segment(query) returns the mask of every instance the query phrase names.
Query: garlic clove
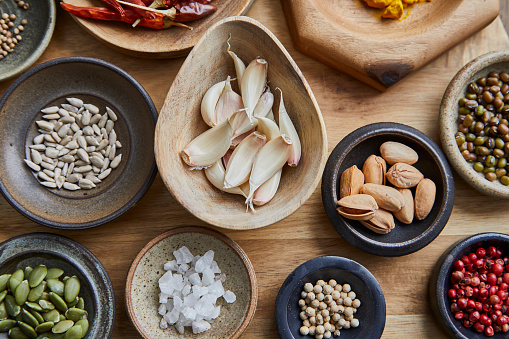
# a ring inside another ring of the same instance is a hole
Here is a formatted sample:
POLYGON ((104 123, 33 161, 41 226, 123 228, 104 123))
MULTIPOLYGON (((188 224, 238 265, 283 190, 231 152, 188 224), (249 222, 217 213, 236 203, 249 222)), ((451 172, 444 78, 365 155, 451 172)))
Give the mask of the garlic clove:
POLYGON ((233 130, 229 122, 225 120, 225 122, 210 129, 201 134, 191 141, 181 152, 181 156, 185 163, 191 166, 209 166, 221 159, 221 157, 225 155, 229 148, 232 136, 233 130))
POLYGON ((226 81, 222 81, 217 83, 209 88, 205 94, 202 100, 201 105, 201 111, 202 117, 206 124, 213 128, 216 124, 215 112, 217 104, 226 85, 226 81))
POLYGON ((257 126, 258 123, 257 118, 249 118, 246 110, 241 110, 233 115, 230 119, 233 130, 233 137, 232 139, 237 137, 245 133, 253 128, 257 126))
POLYGON ((232 51, 230 49, 231 47, 229 41, 231 39, 231 35, 227 42, 228 46, 227 51, 233 60, 235 67, 239 88, 241 88, 241 83, 243 76, 244 73, 246 69, 245 63, 232 51))
POLYGON ((244 197, 248 196, 244 192, 240 187, 234 187, 226 189, 223 186, 225 174, 225 170, 221 160, 218 160, 211 166, 205 169, 205 174, 210 183, 214 186, 222 191, 233 194, 243 195, 244 197))
POLYGON ((257 120, 258 120, 258 124, 256 128, 259 133, 263 134, 267 137, 267 141, 269 141, 281 135, 281 133, 276 123, 273 121, 267 118, 262 117, 258 117, 257 120))
POLYGON ((225 167, 223 168, 226 168, 232 153, 233 153, 233 150, 231 149, 230 148, 222 158, 221 158, 223 166, 225 167))
POLYGON ((231 117, 235 113, 243 109, 243 104, 241 96, 232 90, 230 82, 230 76, 228 76, 222 93, 215 107, 214 120, 215 125, 219 124, 225 121, 231 117))
POLYGON ((256 117, 265 117, 268 115, 272 108, 274 101, 274 95, 270 92, 270 88, 267 87, 266 91, 261 95, 254 109, 253 114, 256 117))
POLYGON ((247 67, 243 75, 241 83, 241 92, 244 105, 247 110, 247 114, 250 120, 252 118, 254 109, 263 92, 266 85, 268 62, 263 59, 254 59, 247 67))
POLYGON ((272 120, 274 122, 275 122, 275 118, 272 110, 272 108, 267 115, 266 118, 272 120))
MULTIPOLYGON (((248 131, 238 136, 233 138, 231 142, 230 149, 232 150, 236 148, 238 144, 250 134, 255 131, 255 128, 253 128, 248 131)), ((264 134, 263 132, 262 134, 264 134)))
POLYGON ((257 154, 266 142, 266 136, 255 131, 245 138, 234 150, 228 162, 228 166, 226 168, 226 172, 224 182, 224 188, 230 188, 238 186, 248 181, 252 166, 257 154))
POLYGON ((279 109, 279 125, 281 133, 288 135, 292 143, 292 148, 290 156, 288 160, 288 165, 292 167, 297 166, 300 160, 301 156, 301 146, 300 139, 292 121, 288 114, 284 105, 282 91, 278 88, 281 94, 280 104, 279 109))
POLYGON ((270 201, 274 196, 278 189, 281 177, 282 171, 282 167, 278 172, 268 180, 261 185, 255 192, 253 198, 253 204, 259 206, 263 205, 270 201))

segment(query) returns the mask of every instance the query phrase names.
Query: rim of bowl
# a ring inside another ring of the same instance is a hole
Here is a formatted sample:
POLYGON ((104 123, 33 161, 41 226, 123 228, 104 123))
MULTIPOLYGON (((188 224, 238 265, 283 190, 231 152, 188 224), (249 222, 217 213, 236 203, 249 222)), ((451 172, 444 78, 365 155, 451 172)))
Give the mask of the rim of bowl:
MULTIPOLYGON (((119 209, 104 217, 96 220, 84 223, 64 223, 54 222, 38 216, 27 210, 12 197, 6 190, 0 177, 0 192, 13 208, 29 219, 42 225, 57 229, 67 229, 78 230, 91 228, 103 225, 119 217, 125 213, 138 202, 149 189, 156 176, 157 172, 155 157, 149 175, 138 192, 123 206, 119 209)), ((5 92, 0 99, 0 111, 11 94, 22 82, 23 82, 39 71, 56 65, 68 63, 87 63, 101 66, 113 71, 124 78, 141 93, 151 113, 155 128, 158 117, 157 109, 149 95, 139 82, 138 82, 124 70, 108 62, 99 59, 88 57, 78 57, 74 56, 70 57, 65 57, 51 60, 36 66, 19 77, 5 92)))
POLYGON ((371 338, 381 337, 385 327, 386 317, 386 306, 384 294, 379 283, 376 278, 369 270, 359 263, 353 260, 344 257, 334 256, 322 256, 307 261, 298 266, 286 279, 279 290, 276 300, 275 315, 276 330, 280 338, 294 338, 291 332, 287 319, 289 306, 287 306, 290 298, 295 287, 307 276, 319 270, 331 268, 336 268, 350 272, 364 282, 375 302, 375 314, 381 315, 372 321, 373 331, 370 331, 371 338), (283 307, 276 307, 279 305, 286 305, 283 307))
MULTIPOLYGON (((110 320, 105 323, 95 325, 108 330, 108 338, 111 338, 116 316, 116 305, 114 292, 112 283, 105 268, 96 256, 90 250, 80 243, 67 237, 57 234, 45 232, 35 232, 15 236, 0 243, 0 258, 2 258, 3 262, 14 259, 24 254, 37 251, 36 254, 43 253, 47 253, 59 258, 73 266, 78 271, 86 277, 92 287, 90 292, 97 292, 94 287, 97 282, 91 277, 87 276, 84 272, 83 267, 85 267, 89 270, 96 270, 102 281, 107 288, 101 292, 106 293, 106 298, 111 304, 110 309, 105 311, 105 318, 110 320), (57 252, 51 249, 34 247, 33 238, 43 239, 45 238, 53 244, 58 243, 60 248, 62 248, 62 252, 57 252), (19 247, 15 242, 19 241, 20 239, 27 242, 30 247, 21 251, 19 247), (74 256, 66 256, 63 251, 68 253, 76 250, 77 248, 81 254, 74 256)), ((97 302, 93 305, 97 310, 97 302)), ((93 293, 96 298, 98 293, 93 293)))
POLYGON ((443 149, 449 161, 458 173, 466 183, 478 191, 482 193, 496 198, 509 199, 509 187, 502 184, 496 180, 491 182, 474 170, 472 165, 466 162, 460 152, 454 136, 457 130, 457 114, 458 101, 462 94, 466 89, 467 81, 479 73, 497 64, 504 62, 509 63, 509 50, 503 50, 484 54, 474 59, 461 68, 451 81, 448 86, 443 96, 440 108, 440 137, 443 149))
POLYGON ((132 263, 128 272, 125 290, 125 304, 129 318, 136 329, 141 336, 146 339, 153 339, 143 329, 138 321, 134 312, 131 296, 131 292, 132 282, 134 275, 139 263, 149 250, 159 242, 169 237, 183 233, 199 233, 213 237, 220 240, 233 250, 240 258, 248 274, 250 283, 250 292, 251 296, 248 309, 244 319, 236 332, 228 338, 233 339, 239 338, 249 325, 253 318, 256 310, 258 295, 258 290, 257 281, 254 268, 247 255, 237 243, 221 232, 201 226, 183 226, 174 228, 157 236, 148 242, 138 253, 132 263))
POLYGON ((47 29, 43 38, 34 52, 18 67, 12 70, 0 75, 0 81, 7 80, 16 76, 22 73, 28 69, 31 65, 37 61, 44 52, 49 44, 51 40, 54 30, 56 22, 56 6, 54 0, 48 0, 50 18, 49 16, 49 29, 47 29))
MULTIPOLYGON (((445 285, 449 275, 449 271, 457 257, 459 253, 469 246, 479 242, 499 240, 509 244, 509 235, 495 232, 486 232, 468 236, 455 242, 448 248, 444 252, 438 260, 430 279, 430 290, 429 290, 432 308, 437 319, 447 326, 449 332, 457 338, 464 339, 469 339, 457 330, 457 326, 450 320, 449 308, 447 296, 438 294, 438 287, 443 288, 445 285)), ((484 336, 481 332, 480 336, 484 336)))
POLYGON ((322 200, 324 208, 331 223, 339 234, 350 244, 368 253, 381 256, 401 256, 415 252, 423 248, 433 241, 441 232, 445 226, 452 212, 454 201, 455 186, 451 170, 444 155, 439 148, 427 135, 412 127, 403 124, 387 122, 366 125, 355 130, 349 134, 338 143, 329 157, 322 180, 322 200), (337 212, 335 208, 337 200, 336 194, 340 176, 339 168, 352 149, 365 140, 381 134, 391 134, 400 135, 416 141, 431 154, 440 171, 444 189, 444 195, 442 205, 436 218, 422 234, 415 238, 397 243, 387 243, 374 240, 363 235, 350 225, 340 216, 340 226, 332 221, 336 218, 337 212))

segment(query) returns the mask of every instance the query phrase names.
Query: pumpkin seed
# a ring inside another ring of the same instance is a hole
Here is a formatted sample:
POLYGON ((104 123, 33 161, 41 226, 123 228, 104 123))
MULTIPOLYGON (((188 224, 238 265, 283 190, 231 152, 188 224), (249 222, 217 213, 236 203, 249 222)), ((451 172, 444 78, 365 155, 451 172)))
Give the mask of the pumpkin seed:
POLYGON ((7 286, 11 276, 11 274, 4 274, 0 276, 0 291, 6 290, 7 286))
POLYGON ((82 337, 82 327, 80 326, 76 326, 76 325, 71 328, 65 333, 65 339, 81 339, 82 337))
POLYGON ((34 310, 30 309, 28 309, 29 313, 37 320, 39 324, 44 323, 45 321, 41 314, 38 312, 34 310))
POLYGON ((75 276, 74 276, 70 278, 65 282, 64 297, 66 302, 70 302, 74 300, 78 295, 80 290, 80 283, 79 279, 75 276))
POLYGON ((65 312, 69 309, 68 308, 64 300, 57 294, 53 292, 51 292, 49 293, 51 302, 54 304, 57 309, 63 312, 65 312))
POLYGON ((53 322, 46 322, 42 323, 35 328, 36 332, 41 333, 47 332, 51 330, 53 328, 54 324, 53 322))
POLYGON ((89 327, 89 323, 87 319, 82 319, 78 321, 77 321, 75 325, 76 326, 81 326, 82 328, 82 337, 84 337, 88 331, 89 327))
POLYGON ((62 274, 63 276, 64 271, 58 268, 50 268, 47 272, 46 278, 47 280, 52 279, 58 279, 62 274))
POLYGON ((64 333, 72 327, 73 327, 74 323, 72 320, 64 320, 55 325, 52 329, 52 332, 55 333, 64 333))
POLYGON ((79 298, 77 296, 71 303, 67 303, 68 308, 75 307, 78 303, 79 302, 79 298))
POLYGON ((0 320, 0 332, 6 332, 8 331, 16 325, 16 321, 11 319, 0 320))
POLYGON ((0 303, 2 302, 7 294, 7 290, 3 290, 5 291, 0 292, 0 303))
POLYGON ((8 314, 6 309, 5 302, 1 302, 0 305, 0 320, 6 319, 8 318, 8 314))
POLYGON ((49 301, 49 293, 45 292, 43 292, 42 297, 41 295, 40 300, 44 300, 49 301))
POLYGON ((39 285, 45 278, 47 274, 47 269, 45 265, 40 265, 36 267, 35 267, 30 275, 29 280, 29 284, 30 288, 33 288, 39 285))
POLYGON ((44 311, 44 310, 39 304, 35 302, 31 302, 27 301, 25 304, 25 305, 34 310, 40 312, 44 311))
POLYGON ((55 308, 54 304, 49 301, 45 300, 39 300, 39 305, 45 310, 51 310, 55 309, 55 308))
POLYGON ((76 308, 69 308, 65 313, 65 317, 69 320, 76 322, 82 319, 86 319, 88 314, 88 312, 84 310, 76 308))
POLYGON ((48 289, 52 292, 53 292, 59 295, 59 296, 63 296, 64 294, 64 283, 56 279, 48 279, 47 282, 48 289))
POLYGON ((21 313, 22 315, 22 320, 26 323, 35 328, 36 327, 39 325, 39 321, 30 313, 26 310, 24 309, 23 308, 21 313))
POLYGON ((28 296, 30 289, 28 280, 23 280, 18 286, 16 289, 14 294, 16 303, 21 306, 22 305, 27 301, 28 296))
POLYGON ((23 282, 24 274, 23 270, 19 269, 17 271, 12 274, 9 280, 9 288, 11 292, 15 292, 15 290, 22 280, 23 282))
POLYGON ((18 325, 23 332, 25 334, 29 337, 35 339, 37 336, 37 334, 34 328, 31 326, 23 322, 18 322, 18 325))
POLYGON ((39 285, 34 288, 31 289, 28 295, 28 300, 31 301, 36 301, 42 297, 44 290, 46 286, 46 282, 42 281, 39 285))
POLYGON ((10 339, 28 339, 31 338, 27 336, 20 328, 21 327, 14 327, 10 329, 8 334, 10 339))
POLYGON ((17 305, 14 297, 10 295, 7 295, 5 298, 5 304, 7 312, 10 316, 14 317, 18 315, 21 311, 21 307, 18 305, 17 305))
POLYGON ((42 315, 45 321, 48 322, 58 323, 60 320, 60 315, 58 311, 56 310, 52 310, 48 312, 47 312, 42 315))
POLYGON ((76 308, 84 310, 84 299, 81 297, 80 297, 78 302, 76 306, 76 308))
POLYGON ((66 317, 62 314, 60 314, 59 317, 59 321, 62 321, 67 320, 66 317))
POLYGON ((25 279, 29 279, 29 277, 31 273, 33 270, 33 268, 29 266, 27 266, 24 270, 24 277, 25 279))

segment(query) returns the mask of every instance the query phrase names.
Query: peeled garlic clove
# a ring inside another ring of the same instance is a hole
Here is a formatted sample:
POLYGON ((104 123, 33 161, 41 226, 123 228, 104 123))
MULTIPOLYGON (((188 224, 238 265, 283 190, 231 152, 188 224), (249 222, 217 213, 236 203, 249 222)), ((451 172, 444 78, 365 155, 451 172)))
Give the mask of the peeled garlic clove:
POLYGON ((274 101, 274 95, 271 93, 269 88, 267 88, 267 90, 262 94, 257 103, 254 109, 253 114, 255 117, 265 117, 268 115, 272 108, 274 101))
POLYGON ((288 160, 288 165, 292 167, 297 166, 300 160, 301 156, 301 146, 300 139, 294 126, 288 114, 284 105, 283 99, 283 95, 281 89, 279 89, 281 94, 280 104, 279 109, 279 125, 281 133, 288 135, 292 143, 290 156, 288 160))
POLYGON ((284 165, 287 161, 291 151, 291 141, 289 137, 284 134, 266 143, 258 153, 254 161, 249 180, 250 188, 249 195, 246 201, 246 205, 254 211, 253 204, 253 197, 256 190, 265 182, 275 175, 284 165))
POLYGON ((274 122, 275 122, 275 118, 272 110, 272 108, 267 115, 266 118, 267 118, 273 121, 274 122))
POLYGON ((259 133, 263 134, 267 137, 267 141, 269 141, 281 135, 281 133, 276 123, 273 121, 267 118, 262 117, 258 117, 257 120, 258 120, 258 124, 256 128, 259 133))
POLYGON ((235 149, 230 157, 226 171, 224 182, 224 188, 230 188, 238 186, 248 181, 252 166, 257 154, 266 142, 266 137, 258 132, 253 132, 242 141, 235 149))
POLYGON ((207 166, 211 165, 221 158, 229 149, 233 131, 231 126, 228 121, 225 122, 210 129, 209 129, 191 141, 181 152, 181 156, 185 163, 191 166, 207 166))
POLYGON ((233 152, 232 148, 231 150, 230 148, 222 158, 221 158, 224 168, 226 168, 228 164, 230 158, 233 152))
POLYGON ((247 196, 239 187, 235 187, 227 189, 223 188, 225 174, 225 170, 220 159, 211 166, 205 169, 205 174, 210 183, 214 186, 222 191, 229 193, 234 194, 242 195, 246 197, 247 196))
POLYGON ((229 41, 231 37, 230 37, 227 42, 228 46, 227 51, 228 53, 232 58, 234 62, 239 88, 241 88, 241 83, 246 67, 244 63, 234 52, 230 50, 230 45, 229 41))
POLYGON ((233 130, 233 139, 243 134, 248 131, 257 126, 258 123, 257 118, 249 118, 246 111, 242 110, 243 111, 238 112, 233 116, 230 119, 233 130))
POLYGON ((243 108, 243 105, 241 96, 232 90, 230 82, 230 76, 228 76, 225 84, 224 89, 219 99, 215 108, 214 119, 214 124, 216 125, 221 123, 225 121, 231 117, 235 112, 237 112, 243 108))
POLYGON ((253 199, 253 204, 259 206, 263 205, 270 201, 274 196, 277 191, 279 185, 282 172, 281 168, 277 173, 259 187, 255 192, 253 199))
POLYGON ((255 59, 249 64, 244 73, 242 78, 241 85, 241 92, 244 105, 246 108, 248 117, 251 119, 255 107, 259 99, 262 94, 266 84, 267 72, 268 64, 266 60, 262 59, 255 59))
POLYGON ((249 135, 256 130, 253 128, 248 131, 238 136, 233 138, 231 142, 230 149, 232 150, 236 148, 239 143, 243 140, 249 135))
POLYGON ((221 81, 208 89, 203 98, 201 104, 201 111, 202 117, 206 124, 213 128, 216 125, 215 110, 220 97, 226 85, 226 81, 221 81))

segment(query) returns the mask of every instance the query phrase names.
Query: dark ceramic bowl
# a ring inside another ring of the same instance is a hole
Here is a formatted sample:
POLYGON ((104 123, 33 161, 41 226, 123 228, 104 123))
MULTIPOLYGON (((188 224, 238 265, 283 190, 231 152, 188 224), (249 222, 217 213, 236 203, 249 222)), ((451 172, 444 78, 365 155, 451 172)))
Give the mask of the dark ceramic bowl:
POLYGON ((409 254, 421 249, 427 245, 437 237, 445 226, 452 211, 455 191, 453 177, 449 166, 443 154, 437 145, 428 137, 421 132, 409 126, 393 123, 376 123, 359 128, 345 137, 335 148, 329 157, 324 172, 322 180, 322 198, 324 207, 329 219, 339 234, 347 241, 354 246, 369 253, 382 256, 399 256, 409 254), (343 171, 354 165, 361 169, 366 159, 372 154, 380 155, 379 150, 380 145, 387 141, 393 141, 402 143, 414 149, 419 154, 419 160, 414 166, 422 172, 425 178, 433 180, 436 185, 436 197, 434 205, 430 213, 425 219, 420 221, 415 219, 411 225, 406 225, 395 219, 395 228, 387 234, 377 234, 366 228, 359 222, 341 217, 336 210, 340 187, 339 186, 340 178, 343 171))
POLYGON ((20 33, 22 40, 14 47, 14 52, 10 53, 0 61, 0 81, 14 77, 20 74, 29 68, 42 54, 48 45, 51 39, 54 30, 56 18, 56 8, 54 0, 39 0, 35 1, 27 1, 31 7, 27 10, 19 8, 16 1, 0 1, 0 13, 16 14, 16 18, 14 22, 16 27, 21 24, 21 20, 25 19, 29 22, 24 26, 24 30, 20 33))
POLYGON ((339 284, 349 283, 360 301, 361 305, 354 317, 359 319, 360 327, 341 330, 341 338, 368 338, 373 339, 380 338, 384 330, 386 317, 386 307, 383 292, 376 278, 363 266, 356 262, 346 258, 331 256, 324 256, 307 261, 295 269, 287 278, 281 287, 276 300, 275 315, 276 328, 280 339, 306 339, 310 337, 301 335, 299 330, 302 325, 302 321, 299 316, 301 310, 298 304, 304 286, 307 282, 314 284, 321 279, 327 282, 332 279, 336 280, 339 284))
POLYGON ((35 267, 40 264, 44 264, 49 268, 61 268, 67 276, 77 275, 81 283, 80 295, 85 299, 85 309, 88 313, 88 318, 90 326, 86 338, 111 338, 115 319, 115 300, 113 288, 108 274, 100 262, 87 248, 75 241, 59 235, 48 233, 31 233, 14 237, 0 244, 0 275, 11 273, 18 269, 23 269, 28 266, 35 267))
MULTIPOLYGON (((482 339, 487 337, 482 333, 477 333, 471 328, 465 328, 460 321, 455 319, 450 309, 450 305, 447 292, 452 286, 450 279, 453 269, 453 263, 458 260, 463 256, 475 251, 479 247, 488 248, 490 245, 499 248, 506 257, 509 253, 509 235, 498 233, 482 233, 476 235, 470 236, 455 243, 448 248, 442 255, 437 262, 430 277, 429 288, 429 294, 431 306, 435 317, 441 326, 450 336, 463 339, 482 339)), ((497 333, 492 338, 509 338, 508 333, 497 333)))
POLYGON ((78 57, 70 57, 50 61, 35 67, 20 77, 9 87, 0 100, 0 190, 8 202, 18 211, 33 221, 55 228, 70 229, 82 229, 98 226, 117 218, 128 210, 141 198, 151 185, 156 174, 156 168, 154 152, 154 134, 157 112, 148 94, 138 82, 123 70, 106 62, 97 59, 78 57), (27 145, 38 134, 35 123, 40 117, 42 108, 63 103, 68 96, 76 96, 99 107, 110 106, 118 115, 118 120, 115 124, 115 129, 122 146, 122 160, 119 167, 112 171, 110 175, 93 189, 72 191, 45 188, 38 183, 33 173, 23 161, 27 145))

